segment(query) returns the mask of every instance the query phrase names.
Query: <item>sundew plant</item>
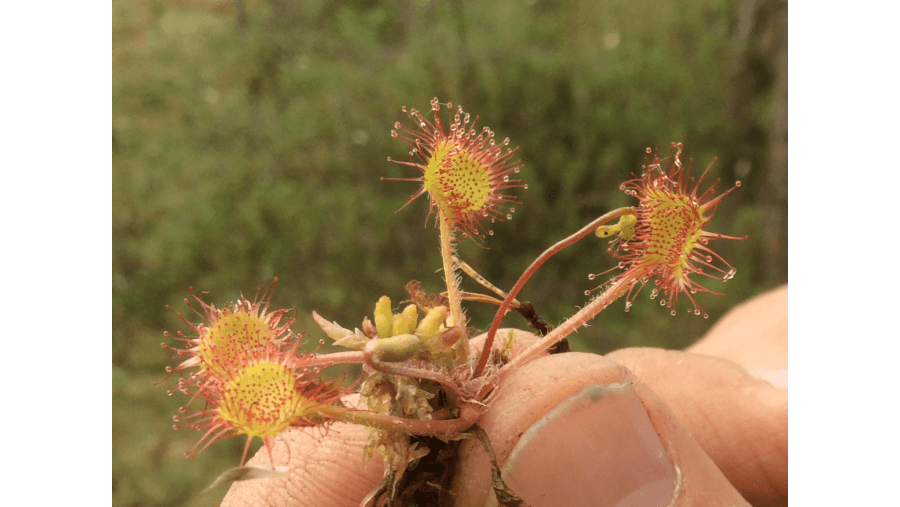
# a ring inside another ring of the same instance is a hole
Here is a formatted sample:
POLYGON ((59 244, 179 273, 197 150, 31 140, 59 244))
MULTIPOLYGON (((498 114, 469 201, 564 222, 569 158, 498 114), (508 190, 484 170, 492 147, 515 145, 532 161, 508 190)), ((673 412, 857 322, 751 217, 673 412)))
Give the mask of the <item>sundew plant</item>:
MULTIPOLYGON (((296 311, 269 307, 277 279, 253 298, 215 306, 200 292, 185 300, 199 321, 178 312, 188 329, 171 338, 181 344, 163 343, 172 354, 174 364, 166 369, 176 384, 167 394, 182 394, 188 400, 175 417, 175 428, 199 430, 197 444, 185 454, 194 457, 217 441, 236 436, 247 438, 238 468, 223 474, 222 481, 251 480, 266 473, 244 466, 252 440, 261 439, 276 474, 271 445, 290 427, 327 427, 338 420, 368 428, 367 456, 379 456, 384 462, 384 481, 363 500, 364 505, 409 505, 414 487, 429 501, 437 499, 449 482, 434 484, 416 477, 433 444, 473 436, 478 418, 490 408, 492 392, 508 374, 549 352, 558 353, 567 337, 609 307, 627 311, 643 299, 654 300, 676 319, 680 312, 703 318, 702 298, 719 294, 705 287, 704 279, 730 280, 737 271, 715 251, 714 241, 746 239, 710 231, 711 222, 722 199, 741 185, 737 182, 723 192, 716 192, 717 179, 710 183, 712 163, 697 176, 680 143, 673 143, 664 154, 648 147, 643 167, 613 184, 633 200, 632 205, 607 212, 539 254, 508 292, 482 277, 458 255, 457 245, 464 240, 499 252, 512 246, 492 243, 494 227, 515 227, 514 208, 528 202, 524 168, 508 138, 502 139, 461 108, 433 99, 427 112, 403 107, 406 119, 396 122, 390 134, 408 146, 408 160, 386 159, 407 168, 410 177, 381 179, 415 184, 410 198, 398 211, 397 221, 414 212, 416 201, 427 200, 425 223, 436 228, 446 291, 429 295, 415 279, 433 272, 438 266, 422 265, 421 272, 405 274, 411 283, 373 301, 372 315, 321 315, 307 308, 321 329, 307 333, 321 344, 326 337, 347 351, 331 353, 299 350, 305 334, 294 330, 296 311), (515 299, 534 273, 555 254, 582 239, 597 242, 598 258, 604 249, 616 262, 613 268, 597 274, 573 273, 573 288, 587 276, 596 287, 572 291, 572 316, 555 326, 544 321, 532 304, 515 299), (539 337, 516 356, 509 354, 513 344, 497 331, 510 310, 521 314, 539 337), (465 308, 478 303, 498 307, 482 347, 469 347, 474 328, 489 324, 469 322, 465 308), (329 366, 361 364, 362 378, 334 379, 322 374, 329 366), (493 294, 463 292, 459 286, 464 274, 493 294)), ((497 497, 515 498, 495 469, 497 497)), ((452 461, 452 447, 439 459, 452 461)))

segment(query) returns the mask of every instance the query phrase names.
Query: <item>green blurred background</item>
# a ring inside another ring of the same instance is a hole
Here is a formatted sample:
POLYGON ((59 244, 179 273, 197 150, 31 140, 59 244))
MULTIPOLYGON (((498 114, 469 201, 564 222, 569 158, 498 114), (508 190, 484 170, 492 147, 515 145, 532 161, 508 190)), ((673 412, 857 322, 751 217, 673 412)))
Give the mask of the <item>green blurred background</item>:
MULTIPOLYGON (((394 121, 408 122, 401 105, 427 110, 431 97, 459 104, 519 149, 527 190, 515 192, 523 203, 510 222, 494 225, 488 251, 463 241, 460 255, 493 283, 507 289, 540 251, 609 209, 633 203, 617 186, 639 170, 648 145, 667 153, 670 142, 680 140, 700 171, 717 155, 713 176, 722 178, 719 192, 740 179, 743 185, 722 203, 710 230, 751 239, 740 242, 717 240, 711 245, 739 270, 730 283, 702 282, 727 296, 700 295, 696 300, 710 316, 708 321, 682 310, 674 317, 642 293, 628 314, 621 300, 576 335, 572 348, 601 352, 636 345, 682 348, 697 339, 731 306, 787 281, 787 3, 778 1, 672 0, 443 2, 272 0, 113 0, 113 506, 214 505, 226 491, 199 494, 223 469, 238 465, 243 438, 217 443, 193 461, 182 457, 201 434, 171 429, 171 417, 185 397, 164 395, 175 379, 156 386, 170 357, 160 346, 163 330, 186 330, 165 305, 184 311, 189 286, 209 292, 208 302, 230 302, 279 276, 273 306, 298 308, 298 330, 306 330, 310 345, 325 337, 308 315, 313 310, 348 327, 357 326, 382 294, 400 302, 405 282, 418 278, 430 292, 442 291, 437 231, 424 225, 427 207, 424 197, 395 216, 417 185, 380 181, 379 177, 413 177, 416 170, 387 162, 387 156, 405 160, 408 149, 389 135, 394 121)), ((540 270, 521 294, 547 321, 558 323, 586 302, 583 292, 597 285, 586 276, 613 267, 604 242, 592 237, 558 255, 540 270)), ((469 305, 470 323, 480 331, 487 327, 493 309, 469 305)), ((514 313, 504 322, 526 327, 514 313)), ((463 289, 478 290, 467 278, 463 289)))

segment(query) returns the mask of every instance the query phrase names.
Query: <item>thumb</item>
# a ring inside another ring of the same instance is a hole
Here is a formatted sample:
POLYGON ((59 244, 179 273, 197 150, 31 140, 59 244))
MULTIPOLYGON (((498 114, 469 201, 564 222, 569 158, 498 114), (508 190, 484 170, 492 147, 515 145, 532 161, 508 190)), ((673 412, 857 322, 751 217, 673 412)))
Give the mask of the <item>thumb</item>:
POLYGON ((723 317, 703 339, 685 352, 644 348, 622 349, 605 356, 630 369, 663 399, 734 486, 755 506, 787 505, 788 476, 787 320, 787 285, 742 304, 723 317))
MULTIPOLYGON (((493 447, 506 485, 529 506, 658 505, 688 506, 697 505, 748 505, 660 399, 635 375, 622 366, 597 355, 573 352, 540 358, 523 366, 503 379, 489 401, 489 407, 477 424, 483 428, 493 447)), ((456 505, 494 505, 490 464, 486 454, 477 442, 466 440, 461 445, 458 472, 454 482, 456 505)))

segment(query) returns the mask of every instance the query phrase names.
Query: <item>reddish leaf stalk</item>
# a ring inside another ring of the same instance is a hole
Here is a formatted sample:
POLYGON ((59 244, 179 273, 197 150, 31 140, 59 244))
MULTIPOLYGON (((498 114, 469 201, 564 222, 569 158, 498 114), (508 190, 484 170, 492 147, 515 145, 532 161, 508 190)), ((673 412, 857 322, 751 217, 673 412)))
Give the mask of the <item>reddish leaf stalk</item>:
POLYGON ((442 386, 450 401, 456 405, 461 396, 458 386, 452 377, 443 372, 434 370, 405 365, 401 363, 388 362, 379 360, 376 355, 367 350, 364 352, 365 364, 377 371, 385 374, 403 376, 434 381, 442 386))
POLYGON ((323 409, 322 413, 341 421, 392 431, 404 431, 415 435, 444 437, 457 435, 465 431, 473 425, 483 412, 483 407, 474 403, 466 403, 461 408, 460 417, 452 419, 432 420, 404 419, 367 411, 350 410, 327 407, 323 409))
POLYGON ((363 353, 360 351, 348 351, 346 352, 337 352, 319 355, 316 355, 304 362, 309 366, 320 366, 325 367, 344 364, 362 364, 366 362, 363 353))
POLYGON ((620 297, 628 293, 639 280, 638 273, 627 273, 624 277, 616 281, 599 296, 594 299, 574 315, 554 329, 546 336, 507 363, 500 372, 501 377, 506 372, 513 372, 519 365, 523 365, 551 347, 588 322, 604 309, 620 297))
MULTIPOLYGON (((481 356, 474 371, 474 377, 480 376, 483 372, 490 355, 492 344, 501 322, 506 313, 510 308, 513 300, 538 268, 551 257, 565 248, 577 242, 593 232, 600 226, 614 219, 630 214, 636 214, 637 210, 632 207, 625 207, 609 212, 591 222, 576 233, 560 241, 552 246, 533 261, 506 296, 495 315, 488 333, 481 356)), ((550 334, 557 336, 556 331, 562 328, 562 326, 550 334)), ((564 336, 572 331, 568 331, 564 336)))

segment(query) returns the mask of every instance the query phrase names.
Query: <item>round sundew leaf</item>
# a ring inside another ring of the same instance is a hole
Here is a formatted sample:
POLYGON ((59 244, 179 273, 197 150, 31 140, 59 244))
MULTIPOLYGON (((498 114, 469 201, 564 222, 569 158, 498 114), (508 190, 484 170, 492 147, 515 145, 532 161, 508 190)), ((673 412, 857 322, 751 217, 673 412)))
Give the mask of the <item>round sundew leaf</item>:
POLYGON ((245 368, 227 382, 219 409, 219 416, 233 426, 238 433, 265 438, 275 436, 291 425, 292 421, 307 414, 309 406, 314 403, 297 390, 295 378, 291 370, 281 364, 269 361, 260 361, 245 368))
POLYGON ((273 333, 268 323, 257 315, 248 313, 244 311, 238 311, 222 317, 209 327, 201 342, 199 354, 206 365, 216 364, 221 365, 234 364, 240 351, 263 347, 273 337, 273 333))

